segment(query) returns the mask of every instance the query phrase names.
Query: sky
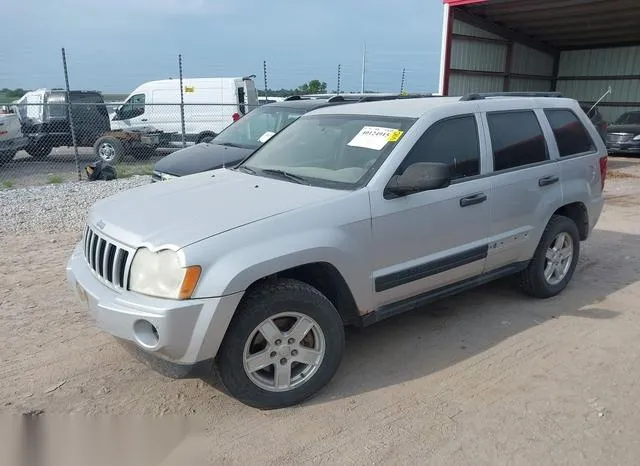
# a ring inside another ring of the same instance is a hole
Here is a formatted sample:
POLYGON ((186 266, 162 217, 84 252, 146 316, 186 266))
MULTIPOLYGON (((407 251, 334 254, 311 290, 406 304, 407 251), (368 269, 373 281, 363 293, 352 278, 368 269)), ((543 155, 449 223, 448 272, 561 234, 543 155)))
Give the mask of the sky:
POLYGON ((363 48, 366 42, 366 89, 392 92, 400 90, 402 69, 406 69, 406 90, 410 92, 437 92, 440 56, 443 0, 318 0, 314 2, 298 0, 9 0, 3 4, 3 17, 14 19, 3 23, 3 45, 0 49, 0 88, 64 87, 61 47, 66 49, 71 88, 93 89, 108 93, 128 93, 143 82, 178 76, 178 53, 183 55, 184 78, 256 75, 256 85, 264 89, 263 61, 267 61, 267 81, 270 89, 293 88, 314 78, 327 82, 329 91, 336 89, 338 64, 342 68, 341 91, 360 91, 363 48))

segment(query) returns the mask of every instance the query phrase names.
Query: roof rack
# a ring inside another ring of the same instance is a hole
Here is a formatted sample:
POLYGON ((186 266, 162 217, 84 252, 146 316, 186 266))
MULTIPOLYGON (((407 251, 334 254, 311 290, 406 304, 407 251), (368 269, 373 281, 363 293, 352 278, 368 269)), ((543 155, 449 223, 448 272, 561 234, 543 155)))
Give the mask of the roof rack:
POLYGON ((560 92, 490 92, 488 93, 474 93, 468 94, 460 98, 460 101, 468 101, 483 100, 487 98, 496 97, 542 97, 561 98, 565 96, 560 92))
POLYGON ((370 95, 336 95, 328 99, 327 102, 342 102, 347 101, 361 103, 366 102, 370 102, 401 99, 420 98, 433 97, 433 94, 403 94, 381 95, 372 94, 370 95))

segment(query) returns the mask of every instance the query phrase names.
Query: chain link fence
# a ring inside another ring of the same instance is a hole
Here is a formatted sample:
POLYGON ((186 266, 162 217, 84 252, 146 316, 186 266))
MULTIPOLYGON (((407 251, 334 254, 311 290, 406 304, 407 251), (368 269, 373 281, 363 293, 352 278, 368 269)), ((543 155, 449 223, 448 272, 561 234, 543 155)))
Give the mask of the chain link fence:
POLYGON ((85 166, 100 160, 114 166, 119 178, 140 174, 149 175, 155 162, 167 154, 184 147, 211 140, 226 127, 258 106, 245 103, 170 103, 144 102, 144 98, 133 96, 126 102, 103 102, 100 92, 70 91, 70 106, 66 101, 66 91, 52 90, 42 94, 42 102, 21 102, 6 104, 0 116, 0 187, 6 188, 66 182, 87 178, 85 166))

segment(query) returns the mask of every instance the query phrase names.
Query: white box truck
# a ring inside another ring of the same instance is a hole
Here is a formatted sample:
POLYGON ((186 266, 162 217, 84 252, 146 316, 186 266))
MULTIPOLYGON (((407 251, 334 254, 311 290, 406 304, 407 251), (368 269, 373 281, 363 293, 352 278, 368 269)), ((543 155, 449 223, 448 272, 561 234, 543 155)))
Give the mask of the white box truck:
POLYGON ((185 138, 189 144, 209 141, 230 124, 258 106, 258 96, 254 81, 255 76, 229 78, 198 78, 184 79, 182 96, 179 79, 173 79, 147 82, 136 88, 122 105, 116 110, 111 119, 111 129, 95 142, 94 149, 96 155, 106 162, 116 163, 128 154, 140 159, 149 158, 159 147, 168 147, 179 146, 182 141, 182 127, 181 100, 183 98, 185 138))

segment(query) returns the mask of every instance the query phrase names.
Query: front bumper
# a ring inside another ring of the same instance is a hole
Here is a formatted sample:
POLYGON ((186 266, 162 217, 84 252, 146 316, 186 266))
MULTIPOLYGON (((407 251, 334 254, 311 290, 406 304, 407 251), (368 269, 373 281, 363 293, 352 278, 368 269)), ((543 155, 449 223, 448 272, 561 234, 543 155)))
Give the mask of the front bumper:
POLYGON ((180 365, 192 365, 215 358, 230 321, 244 293, 237 293, 222 297, 186 300, 182 301, 149 297, 129 291, 119 292, 104 284, 90 268, 85 260, 81 244, 78 244, 67 264, 67 278, 69 285, 88 308, 88 312, 102 330, 120 339, 130 343, 146 354, 180 365))
POLYGON ((613 153, 629 153, 636 154, 640 153, 640 141, 630 141, 628 142, 619 143, 607 142, 606 145, 608 152, 613 153))

